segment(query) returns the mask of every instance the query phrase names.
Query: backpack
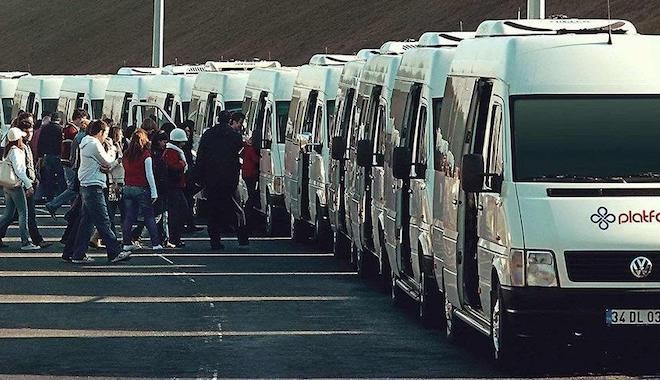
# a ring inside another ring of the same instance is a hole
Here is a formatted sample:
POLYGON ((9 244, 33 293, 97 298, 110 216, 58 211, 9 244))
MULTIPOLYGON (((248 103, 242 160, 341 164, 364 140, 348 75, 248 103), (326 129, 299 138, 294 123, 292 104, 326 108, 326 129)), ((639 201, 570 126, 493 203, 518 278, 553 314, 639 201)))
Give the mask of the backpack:
POLYGON ((71 166, 70 157, 71 148, 73 141, 78 133, 78 129, 72 124, 68 124, 63 130, 63 139, 61 147, 60 159, 63 165, 69 167, 71 166))

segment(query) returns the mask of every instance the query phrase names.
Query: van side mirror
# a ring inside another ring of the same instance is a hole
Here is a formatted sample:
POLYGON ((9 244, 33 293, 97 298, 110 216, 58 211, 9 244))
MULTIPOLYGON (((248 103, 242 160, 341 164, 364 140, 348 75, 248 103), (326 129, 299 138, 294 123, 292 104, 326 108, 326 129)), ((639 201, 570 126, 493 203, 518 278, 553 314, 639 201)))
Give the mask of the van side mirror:
POLYGON ((394 178, 401 179, 408 179, 410 176, 410 172, 412 164, 412 154, 411 150, 407 147, 395 147, 393 153, 393 159, 392 163, 393 173, 394 178))
POLYGON ((340 136, 334 136, 331 141, 332 145, 332 149, 331 151, 332 159, 337 160, 342 160, 344 157, 346 149, 346 143, 345 139, 340 136))
POLYGON ((373 159, 372 144, 371 140, 360 140, 357 144, 357 153, 356 151, 357 159, 357 165, 361 167, 371 167, 373 164, 373 159))
POLYGON ((476 154, 467 154, 463 156, 462 167, 462 177, 461 186, 464 191, 472 193, 482 192, 484 179, 484 160, 482 155, 476 154))

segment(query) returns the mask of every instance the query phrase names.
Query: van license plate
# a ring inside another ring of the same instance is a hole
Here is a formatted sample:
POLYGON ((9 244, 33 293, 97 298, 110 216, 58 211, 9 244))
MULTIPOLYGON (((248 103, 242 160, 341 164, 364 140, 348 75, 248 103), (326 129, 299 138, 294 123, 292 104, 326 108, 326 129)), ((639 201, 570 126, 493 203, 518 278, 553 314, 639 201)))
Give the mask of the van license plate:
POLYGON ((660 325, 660 310, 651 309, 647 310, 614 309, 608 309, 606 312, 606 321, 607 325, 660 325))

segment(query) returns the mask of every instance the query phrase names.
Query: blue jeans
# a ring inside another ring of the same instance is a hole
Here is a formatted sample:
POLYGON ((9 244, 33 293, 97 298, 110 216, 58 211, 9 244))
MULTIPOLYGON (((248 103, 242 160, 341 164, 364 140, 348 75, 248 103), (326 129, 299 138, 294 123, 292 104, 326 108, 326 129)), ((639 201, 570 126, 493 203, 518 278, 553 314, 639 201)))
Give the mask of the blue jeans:
POLYGON ((116 236, 111 230, 106 201, 102 186, 81 186, 80 191, 82 206, 78 231, 76 236, 73 250, 72 259, 82 259, 86 254, 91 236, 95 226, 107 249, 108 259, 112 259, 120 253, 120 244, 117 240, 116 236))
POLYGON ((44 205, 49 209, 56 210, 66 203, 71 203, 75 197, 77 193, 75 190, 75 183, 77 175, 76 171, 69 167, 64 167, 64 175, 66 182, 67 188, 55 198, 49 202, 44 205))
POLYGON ((19 186, 15 188, 4 188, 5 200, 5 213, 0 218, 0 226, 9 226, 12 222, 15 212, 18 212, 19 229, 22 245, 26 245, 31 243, 28 230, 28 209, 26 196, 23 188, 19 186))
POLYGON ((132 228, 136 223, 139 212, 143 215, 145 225, 149 232, 152 246, 156 246, 161 244, 161 238, 155 221, 153 203, 152 205, 151 196, 149 188, 130 186, 123 187, 123 198, 125 213, 122 229, 123 245, 131 245, 132 228))

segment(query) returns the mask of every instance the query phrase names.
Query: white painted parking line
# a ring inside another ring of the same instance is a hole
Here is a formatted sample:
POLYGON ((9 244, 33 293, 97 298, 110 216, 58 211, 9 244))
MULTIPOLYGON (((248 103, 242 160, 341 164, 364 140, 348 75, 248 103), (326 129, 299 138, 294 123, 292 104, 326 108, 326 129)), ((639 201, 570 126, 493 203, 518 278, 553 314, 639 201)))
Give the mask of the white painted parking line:
MULTIPOLYGON (((291 241, 291 237, 251 237, 250 240, 253 241, 284 241, 286 240, 291 241)), ((185 241, 198 241, 207 242, 211 239, 207 237, 183 237, 182 240, 185 241)), ((5 242, 21 242, 20 237, 7 237, 2 239, 4 243, 5 242)), ((48 237, 44 239, 49 242, 59 242, 60 238, 48 237)), ((223 237, 221 241, 237 241, 237 237, 223 237)), ((63 229, 67 227, 48 226, 48 228, 55 227, 63 229)), ((16 226, 10 226, 10 228, 19 228, 16 226)))
MULTIPOLYGON (((162 337, 201 337, 220 336, 220 331, 161 331, 153 330, 149 331, 131 330, 94 330, 74 329, 70 330, 64 329, 37 329, 23 328, 21 329, 0 329, 0 339, 12 339, 35 338, 43 339, 52 338, 136 338, 153 337, 157 338, 162 337)), ((368 334, 368 331, 354 330, 304 330, 300 331, 292 330, 290 331, 222 331, 222 337, 262 337, 266 336, 270 337, 283 336, 323 336, 346 335, 359 335, 368 334)))
POLYGON ((0 304, 68 304, 91 303, 126 303, 130 304, 151 303, 204 303, 208 302, 225 303, 277 302, 327 302, 346 301, 356 299, 356 297, 350 296, 198 296, 187 297, 183 296, 161 297, 119 296, 66 295, 19 295, 0 295, 0 304))
POLYGON ((352 276, 357 274, 357 272, 224 272, 202 273, 188 273, 164 272, 103 272, 81 271, 77 272, 69 271, 0 271, 0 277, 165 277, 185 275, 191 277, 269 277, 267 276, 279 277, 292 276, 290 277, 303 276, 352 276))
POLYGON ((160 269, 177 268, 181 269, 190 268, 206 268, 208 265, 190 264, 184 264, 180 265, 132 265, 128 266, 108 265, 81 265, 80 268, 91 269, 118 269, 125 270, 129 268, 132 269, 160 269))

